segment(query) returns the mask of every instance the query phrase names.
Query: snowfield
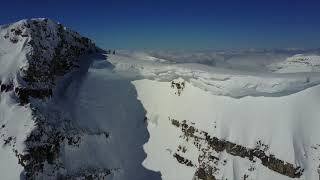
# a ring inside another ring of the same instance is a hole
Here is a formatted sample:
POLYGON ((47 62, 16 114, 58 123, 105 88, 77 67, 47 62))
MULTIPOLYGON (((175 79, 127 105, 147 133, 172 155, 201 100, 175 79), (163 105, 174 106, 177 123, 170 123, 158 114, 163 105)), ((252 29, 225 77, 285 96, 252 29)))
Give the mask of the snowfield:
MULTIPOLYGON (((312 147, 317 147, 320 143, 318 127, 320 123, 318 119, 320 115, 318 108, 320 104, 319 100, 315 97, 319 95, 320 90, 319 86, 314 87, 292 95, 280 97, 246 97, 238 99, 222 96, 213 95, 198 88, 187 82, 184 89, 180 96, 175 94, 175 90, 170 87, 170 83, 166 82, 158 82, 150 80, 139 80, 134 82, 138 92, 138 96, 147 111, 147 116, 149 120, 148 129, 151 136, 148 143, 144 146, 148 155, 143 165, 151 169, 161 171, 163 179, 191 179, 195 169, 188 168, 176 162, 172 156, 180 144, 186 147, 187 151, 184 156, 196 163, 199 162, 197 158, 199 153, 192 144, 181 140, 182 133, 175 128, 168 119, 169 117, 181 120, 187 120, 195 123, 195 127, 203 130, 213 136, 239 144, 250 148, 254 148, 257 142, 261 141, 269 146, 268 152, 285 161, 302 166, 305 170, 305 175, 300 179, 318 179, 317 169, 319 164, 319 152, 312 147)), ((220 157, 221 161, 226 160, 227 164, 217 166, 219 169, 216 178, 221 179, 241 179, 245 174, 249 174, 249 179, 289 179, 265 168, 259 163, 255 164, 257 171, 249 172, 250 164, 249 160, 239 158, 235 158, 227 154, 223 153, 216 156, 220 157), (234 166, 235 163, 240 165, 234 166)))
MULTIPOLYGON (((186 141, 182 132, 177 129, 168 119, 173 118, 181 121, 186 120, 192 122, 196 128, 222 140, 229 141, 251 149, 256 148, 258 142, 266 146, 266 154, 272 155, 287 163, 290 163, 304 170, 300 179, 318 179, 320 135, 317 127, 320 125, 318 119, 320 115, 318 109, 320 101, 316 98, 320 94, 319 83, 319 73, 309 72, 311 69, 304 69, 297 73, 293 72, 280 74, 264 72, 258 72, 257 70, 245 71, 215 67, 189 63, 171 63, 167 61, 160 62, 140 60, 132 57, 117 55, 110 55, 109 61, 115 66, 115 70, 121 72, 135 72, 140 79, 133 82, 137 90, 139 98, 147 112, 150 140, 143 146, 148 155, 143 164, 149 169, 161 172, 162 178, 171 180, 180 179, 193 179, 197 168, 201 166, 200 159, 201 152, 194 146, 194 142, 186 141), (193 167, 188 166, 176 160, 174 155, 183 146, 186 150, 181 154, 196 166, 193 167), (178 89, 172 86, 171 82, 184 82, 184 87, 179 94, 178 89)), ((230 155, 225 151, 220 153, 212 152, 219 159, 214 165, 217 169, 213 173, 216 179, 292 179, 273 171, 264 166, 257 160, 253 162, 248 159, 230 155)))
MULTIPOLYGON (((320 73, 310 72, 306 71, 302 73, 281 73, 259 72, 256 68, 245 71, 234 69, 215 67, 192 63, 174 63, 166 61, 161 63, 154 61, 144 61, 131 57, 118 55, 110 57, 109 61, 115 66, 115 71, 124 71, 135 72, 143 77, 160 81, 170 81, 179 77, 182 77, 194 85, 215 95, 223 95, 238 98, 246 96, 282 96, 297 92, 320 83, 320 73)), ((320 56, 318 58, 320 61, 320 56)))

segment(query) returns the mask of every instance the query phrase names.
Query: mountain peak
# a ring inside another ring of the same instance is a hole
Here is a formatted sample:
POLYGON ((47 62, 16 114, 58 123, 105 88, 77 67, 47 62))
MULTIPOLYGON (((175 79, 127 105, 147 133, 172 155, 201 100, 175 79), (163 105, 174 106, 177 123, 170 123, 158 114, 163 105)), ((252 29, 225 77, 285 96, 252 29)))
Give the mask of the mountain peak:
POLYGON ((0 79, 3 85, 14 87, 15 91, 22 100, 27 102, 28 96, 35 96, 24 91, 31 92, 30 89, 33 91, 37 89, 45 90, 45 92, 50 92, 55 85, 58 76, 62 76, 70 72, 74 69, 79 67, 78 63, 81 56, 96 52, 98 49, 93 42, 89 39, 80 35, 80 34, 67 28, 61 24, 46 18, 35 18, 31 19, 27 19, 3 26, 1 26, 0 33, 0 45, 1 49, 0 54, 0 64, 3 68, 0 71, 0 79))

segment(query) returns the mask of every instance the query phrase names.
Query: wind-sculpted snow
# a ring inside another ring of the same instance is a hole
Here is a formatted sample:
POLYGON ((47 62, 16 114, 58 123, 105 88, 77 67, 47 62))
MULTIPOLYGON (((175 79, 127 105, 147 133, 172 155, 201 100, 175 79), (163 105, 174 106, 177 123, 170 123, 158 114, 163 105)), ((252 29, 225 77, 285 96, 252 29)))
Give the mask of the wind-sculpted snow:
POLYGON ((133 72, 145 78, 154 79, 160 81, 170 81, 179 77, 183 77, 187 81, 204 90, 211 92, 211 94, 229 96, 239 98, 246 96, 264 96, 271 97, 288 95, 316 85, 320 83, 320 73, 311 73, 313 72, 283 74, 253 71, 244 71, 233 69, 226 69, 198 64, 182 63, 177 64, 166 61, 161 63, 160 62, 139 60, 132 57, 119 55, 117 56, 111 56, 109 60, 115 67, 116 71, 126 71, 133 72))
POLYGON ((298 54, 311 55, 320 55, 320 49, 296 49, 292 48, 290 49, 261 49, 225 50, 201 50, 195 51, 171 50, 156 50, 134 51, 122 50, 118 52, 118 54, 137 59, 146 60, 151 60, 166 61, 174 63, 192 63, 208 65, 208 66, 221 67, 235 69, 249 70, 256 69, 260 71, 270 71, 270 66, 284 61, 288 58, 298 54))
POLYGON ((269 67, 273 72, 280 73, 285 73, 304 72, 320 72, 320 56, 316 55, 308 55, 298 54, 294 56, 288 58, 284 61, 272 64, 269 65, 269 67))

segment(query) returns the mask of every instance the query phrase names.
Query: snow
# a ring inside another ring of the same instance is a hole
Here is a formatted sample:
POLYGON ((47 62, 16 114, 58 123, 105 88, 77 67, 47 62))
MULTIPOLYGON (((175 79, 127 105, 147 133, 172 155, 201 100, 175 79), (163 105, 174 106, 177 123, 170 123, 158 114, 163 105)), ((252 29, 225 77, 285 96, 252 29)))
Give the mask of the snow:
POLYGON ((32 118, 31 109, 27 106, 20 106, 13 101, 10 93, 2 93, 0 96, 0 138, 0 158, 2 163, 0 163, 1 175, 1 179, 12 180, 20 179, 20 176, 23 177, 21 174, 23 170, 23 168, 19 163, 14 151, 23 152, 25 146, 24 142, 31 131, 34 127, 33 116, 32 118), (8 140, 11 136, 14 139, 7 144, 6 145, 4 140, 8 140))
MULTIPOLYGON (((133 81, 138 93, 138 98, 142 103, 147 112, 148 126, 150 137, 144 148, 148 155, 143 164, 146 168, 161 172, 162 179, 192 179, 196 169, 179 164, 173 157, 173 153, 178 146, 182 144, 187 147, 188 151, 185 156, 193 162, 197 162, 198 153, 192 144, 184 142, 179 138, 182 134, 171 123, 168 119, 169 117, 181 120, 188 120, 194 123, 196 127, 207 132, 215 137, 239 144, 249 148, 254 148, 258 140, 269 146, 268 153, 272 154, 284 161, 304 168, 304 175, 299 179, 318 179, 317 169, 319 165, 319 152, 313 148, 319 144, 320 133, 317 129, 320 125, 318 119, 320 115, 317 109, 320 105, 317 97, 320 91, 319 80, 319 73, 307 71, 302 71, 278 74, 264 71, 260 72, 255 69, 251 70, 221 68, 189 63, 182 63, 176 64, 169 61, 159 62, 148 62, 138 59, 134 56, 127 56, 118 55, 110 55, 108 60, 114 65, 115 72, 133 72, 139 80, 133 81), (170 81, 178 78, 178 81, 185 80, 186 86, 180 97, 170 86, 170 81)), ((217 165, 220 170, 216 175, 217 178, 242 179, 244 174, 249 174, 249 179, 291 179, 274 172, 263 166, 259 162, 252 165, 249 160, 235 157, 224 152, 217 156, 227 158, 227 165, 217 165), (250 166, 255 166, 256 170, 252 172, 247 171, 250 166)))
POLYGON ((261 72, 254 70, 249 71, 212 67, 204 65, 191 63, 184 63, 174 64, 167 62, 162 63, 156 62, 148 62, 142 61, 133 57, 129 57, 120 55, 111 55, 109 61, 115 66, 115 70, 126 72, 134 72, 145 78, 154 79, 161 81, 169 81, 176 78, 181 77, 189 81, 194 85, 212 93, 211 94, 229 96, 237 98, 248 96, 281 96, 291 94, 313 86, 319 84, 320 80, 320 74, 311 72, 299 73, 275 73, 261 72))
POLYGON ((78 81, 74 81, 63 90, 66 91, 49 106, 55 106, 66 118, 71 119, 72 124, 82 131, 80 146, 69 146, 66 141, 60 157, 65 165, 66 171, 71 174, 76 173, 84 169, 96 169, 101 168, 110 169, 113 173, 106 178, 115 180, 136 179, 159 179, 159 174, 143 167, 141 163, 145 159, 146 155, 142 148, 143 144, 147 142, 149 135, 144 121, 145 115, 145 111, 137 98, 135 87, 130 83, 131 79, 123 76, 112 71, 110 64, 103 57, 99 57, 94 59, 87 73, 78 77, 78 81), (104 134, 100 133, 107 133, 108 137, 104 134))
MULTIPOLYGON (((6 26, 0 26, 0 76, 0 80, 5 83, 9 81, 11 81, 16 78, 16 74, 20 71, 19 70, 27 65, 26 53, 31 49, 29 48, 25 48, 25 43, 30 39, 28 38, 21 38, 17 43, 13 43, 8 40, 10 39, 5 39, 5 36, 8 32, 8 27, 6 26)), ((18 23, 9 26, 13 28, 18 26, 21 25, 19 21, 18 23)))
MULTIPOLYGON (((318 127, 320 123, 318 120, 320 116, 318 109, 320 103, 316 97, 320 94, 320 85, 288 96, 278 97, 245 97, 240 99, 236 99, 229 97, 213 95, 198 88, 188 83, 180 96, 176 95, 168 82, 160 82, 149 80, 138 80, 133 83, 137 89, 139 98, 146 109, 149 122, 148 129, 150 133, 150 138, 148 142, 144 147, 148 155, 144 163, 145 166, 151 169, 160 171, 165 179, 177 179, 176 175, 185 173, 186 171, 184 166, 177 163, 166 149, 173 150, 177 148, 180 135, 168 119, 168 117, 184 120, 189 120, 195 123, 197 127, 207 132, 216 137, 240 144, 246 147, 254 148, 256 142, 259 140, 269 145, 269 152, 287 162, 300 165, 305 168, 305 176, 301 179, 318 179, 315 169, 319 163, 318 159, 314 162, 310 157, 314 156, 311 146, 315 145, 320 143, 318 127)), ((259 175, 259 179, 277 178, 267 169, 263 169, 263 176, 259 175)), ((232 179, 231 174, 221 174, 229 179, 232 179)), ((182 176, 182 179, 190 179, 192 173, 189 169, 189 178, 182 176)), ((242 170, 236 169, 241 172, 236 175, 245 174, 242 170)), ((227 171, 231 167, 227 166, 224 171, 227 171)), ((187 157, 191 159, 189 155, 187 157)))

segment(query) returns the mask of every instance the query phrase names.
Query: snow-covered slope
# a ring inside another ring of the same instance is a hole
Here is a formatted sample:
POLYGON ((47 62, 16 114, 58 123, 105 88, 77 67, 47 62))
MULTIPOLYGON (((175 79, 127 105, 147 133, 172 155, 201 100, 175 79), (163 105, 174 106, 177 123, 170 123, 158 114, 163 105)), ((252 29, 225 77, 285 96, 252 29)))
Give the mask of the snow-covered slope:
POLYGON ((190 63, 173 64, 167 61, 161 63, 152 61, 147 63, 132 56, 110 55, 109 61, 113 64, 116 71, 127 74, 134 73, 137 80, 133 82, 137 90, 139 98, 147 112, 148 129, 150 134, 150 140, 143 146, 148 156, 142 164, 150 170, 160 171, 162 178, 171 180, 182 179, 290 179, 319 179, 318 169, 320 162, 320 135, 317 129, 320 115, 318 111, 319 103, 319 73, 305 71, 304 73, 294 72, 281 74, 220 68, 190 63))
POLYGON ((19 106, 12 96, 13 96, 11 92, 4 92, 6 93, 1 93, 0 98, 0 158, 1 160, 0 165, 1 175, 1 179, 11 180, 16 179, 20 179, 21 175, 21 172, 23 172, 23 166, 18 162, 17 153, 23 152, 25 148, 25 144, 24 143, 28 135, 34 127, 34 122, 32 116, 32 112, 30 108, 25 106, 19 106))
POLYGON ((213 95, 198 88, 187 82, 179 96, 176 89, 171 87, 171 83, 148 80, 139 80, 134 82, 138 92, 138 96, 147 111, 148 127, 150 134, 149 142, 144 147, 148 155, 143 164, 148 168, 162 172, 163 179, 191 179, 200 170, 205 171, 205 176, 213 176, 217 179, 255 179, 289 179, 293 177, 309 180, 319 178, 317 170, 320 163, 319 158, 320 135, 318 129, 320 124, 319 119, 320 115, 318 109, 320 103, 318 97, 320 90, 318 86, 287 96, 279 97, 246 97, 239 99, 213 95), (248 152, 251 148, 256 151, 260 150, 265 153, 266 157, 243 152, 245 147, 248 152), (282 169, 286 163, 292 164, 292 168, 282 169), (268 160, 263 159, 274 157, 276 159, 268 160), (216 139, 208 139, 209 136, 216 139), (304 169, 303 174, 299 174, 304 169), (278 163, 276 160, 283 161, 278 163))

